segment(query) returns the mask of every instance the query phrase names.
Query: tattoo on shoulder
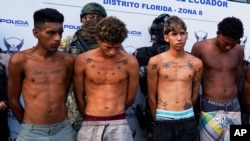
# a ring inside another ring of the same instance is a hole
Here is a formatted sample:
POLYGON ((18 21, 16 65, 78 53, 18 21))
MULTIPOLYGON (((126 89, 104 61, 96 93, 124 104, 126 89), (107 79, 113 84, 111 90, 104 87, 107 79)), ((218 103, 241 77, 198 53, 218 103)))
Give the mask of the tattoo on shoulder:
POLYGON ((86 60, 87 64, 91 63, 92 61, 92 59, 91 58, 87 58, 86 60))
POLYGON ((153 64, 152 66, 152 70, 156 70, 158 65, 157 64, 153 64))
POLYGON ((127 60, 123 60, 122 63, 123 65, 127 65, 128 64, 128 60, 126 59, 127 60))
POLYGON ((187 65, 189 69, 193 69, 193 63, 189 60, 187 63, 187 65))
POLYGON ((186 102, 184 106, 184 110, 188 109, 192 107, 192 104, 187 102, 186 102))

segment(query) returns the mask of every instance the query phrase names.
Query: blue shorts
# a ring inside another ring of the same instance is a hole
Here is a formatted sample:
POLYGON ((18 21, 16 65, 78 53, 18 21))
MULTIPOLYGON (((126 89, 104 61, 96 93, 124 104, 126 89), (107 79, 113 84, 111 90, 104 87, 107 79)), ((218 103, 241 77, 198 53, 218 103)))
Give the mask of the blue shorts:
POLYGON ((22 123, 21 125, 21 129, 19 134, 17 137, 16 141, 57 141, 75 141, 75 135, 74 130, 73 130, 69 120, 66 120, 66 121, 59 123, 48 125, 37 125, 22 123))

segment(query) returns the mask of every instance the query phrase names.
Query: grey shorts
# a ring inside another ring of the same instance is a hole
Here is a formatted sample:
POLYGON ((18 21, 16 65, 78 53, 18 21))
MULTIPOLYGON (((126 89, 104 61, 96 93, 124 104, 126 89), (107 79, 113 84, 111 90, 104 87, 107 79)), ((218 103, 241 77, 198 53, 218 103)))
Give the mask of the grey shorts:
POLYGON ((37 125, 22 123, 21 125, 21 129, 19 134, 17 137, 16 141, 75 141, 75 134, 69 121, 70 120, 66 120, 66 121, 59 123, 48 125, 37 125))
POLYGON ((97 121, 84 121, 82 122, 82 126, 80 130, 77 135, 77 141, 133 141, 132 133, 130 128, 129 127, 126 119, 118 119, 120 120, 115 120, 97 121))

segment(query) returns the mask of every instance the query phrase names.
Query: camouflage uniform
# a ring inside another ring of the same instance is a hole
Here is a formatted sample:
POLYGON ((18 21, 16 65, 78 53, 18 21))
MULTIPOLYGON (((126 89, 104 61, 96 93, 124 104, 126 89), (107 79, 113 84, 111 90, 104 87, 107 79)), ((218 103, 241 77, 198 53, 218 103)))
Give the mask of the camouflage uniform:
MULTIPOLYGON (((75 35, 71 36, 68 36, 64 39, 62 39, 61 46, 59 49, 61 51, 66 52, 71 54, 75 57, 80 54, 83 53, 75 46, 71 46, 71 44, 74 40, 78 39, 77 38, 76 34, 80 34, 83 38, 91 50, 92 49, 99 47, 95 39, 95 26, 98 22, 101 19, 94 19, 92 20, 87 21, 82 25, 81 29, 76 32, 75 35)), ((71 123, 74 129, 74 130, 78 131, 80 129, 82 120, 83 120, 81 115, 76 104, 75 98, 73 90, 73 85, 71 85, 71 87, 69 91, 66 104, 68 111, 68 116, 71 123)))

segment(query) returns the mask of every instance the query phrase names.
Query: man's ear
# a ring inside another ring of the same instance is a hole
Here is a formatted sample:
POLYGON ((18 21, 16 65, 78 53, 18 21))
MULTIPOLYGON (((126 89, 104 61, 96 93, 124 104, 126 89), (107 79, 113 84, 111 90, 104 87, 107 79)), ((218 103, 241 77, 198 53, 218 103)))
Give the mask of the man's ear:
POLYGON ((38 38, 39 31, 37 31, 39 30, 35 28, 32 30, 34 37, 38 38))
POLYGON ((96 38, 97 43, 100 44, 101 42, 102 41, 98 38, 96 38))
POLYGON ((169 42, 168 35, 166 34, 164 34, 164 40, 167 42, 169 42))

